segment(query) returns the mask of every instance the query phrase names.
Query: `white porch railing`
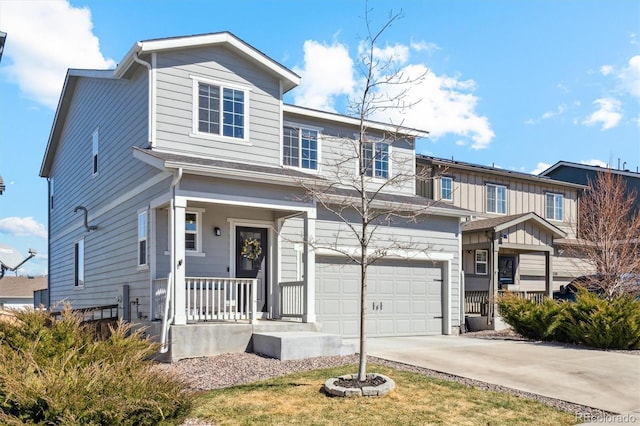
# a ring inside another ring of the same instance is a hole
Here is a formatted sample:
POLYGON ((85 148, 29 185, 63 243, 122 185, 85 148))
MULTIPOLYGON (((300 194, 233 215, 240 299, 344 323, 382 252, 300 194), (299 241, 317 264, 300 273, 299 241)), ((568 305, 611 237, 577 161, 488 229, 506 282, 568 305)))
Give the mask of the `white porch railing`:
MULTIPOLYGON (((489 310, 489 305, 492 301, 488 291, 465 291, 465 314, 474 314, 487 315, 489 310)), ((517 297, 534 301, 537 304, 541 304, 546 296, 546 291, 507 291, 501 290, 497 293, 501 295, 506 293, 514 295, 517 297)))
POLYGON ((185 282, 185 288, 186 292, 185 305, 187 321, 234 320, 244 320, 255 321, 257 306, 257 279, 239 278, 193 277, 186 277, 185 282))
POLYGON ((279 283, 279 290, 280 298, 279 303, 280 313, 280 317, 285 318, 303 318, 304 312, 304 281, 295 281, 293 282, 283 282, 279 283))

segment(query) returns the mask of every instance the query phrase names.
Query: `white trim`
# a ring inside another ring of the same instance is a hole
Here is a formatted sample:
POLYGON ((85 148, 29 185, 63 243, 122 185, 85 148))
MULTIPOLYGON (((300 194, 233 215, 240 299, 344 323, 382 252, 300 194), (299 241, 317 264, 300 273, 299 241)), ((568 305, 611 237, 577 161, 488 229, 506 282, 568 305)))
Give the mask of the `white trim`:
POLYGON ((276 210, 306 212, 315 211, 316 207, 301 202, 278 200, 264 200, 260 202, 256 202, 254 197, 238 195, 234 195, 210 193, 191 191, 177 191, 177 195, 187 198, 191 201, 197 202, 214 203, 229 205, 252 207, 276 210))
POLYGON ((565 200, 564 194, 556 192, 550 191, 546 191, 544 194, 545 201, 544 210, 544 217, 546 220, 558 222, 564 222, 564 198, 565 200), (557 196, 561 197, 561 216, 559 220, 555 216, 555 197, 557 196), (554 199, 552 208, 553 206, 554 217, 551 218, 547 216, 548 208, 548 201, 546 196, 553 195, 554 199))
POLYGON ((280 149, 280 163, 283 168, 299 170, 306 173, 315 174, 320 174, 322 155, 322 132, 324 128, 316 126, 302 124, 290 121, 284 121, 281 128, 280 149), (302 157, 302 131, 305 130, 316 131, 316 169, 301 167, 302 157), (290 127, 299 130, 298 141, 298 165, 284 165, 284 127, 290 127))
POLYGON ((205 212, 204 208, 189 207, 188 204, 185 209, 185 225, 187 220, 186 215, 191 214, 196 215, 196 232, 190 231, 184 230, 186 241, 186 234, 194 234, 196 239, 195 249, 187 249, 185 245, 185 256, 193 255, 198 256, 196 255, 204 256, 202 240, 203 228, 203 217, 205 212))
POLYGON ((508 189, 507 185, 502 184, 490 183, 485 183, 485 209, 486 213, 501 215, 507 215, 509 210, 508 201, 508 189), (490 211, 489 208, 488 197, 489 187, 495 187, 495 203, 496 201, 495 210, 497 211, 490 211), (505 212, 498 212, 498 188, 504 188, 505 194, 504 200, 505 212))
MULTIPOLYGON (((453 260, 455 256, 453 253, 437 252, 426 252, 418 250, 411 250, 395 249, 387 252, 385 259, 399 259, 413 261, 448 261, 453 260)), ((335 249, 331 248, 320 247, 313 249, 313 250, 317 256, 333 256, 346 257, 347 255, 352 256, 358 256, 361 250, 359 247, 341 246, 337 246, 335 249)), ((375 249, 368 249, 369 253, 373 254, 375 249)))
POLYGON ((224 82, 200 76, 189 74, 189 76, 192 80, 192 128, 189 136, 202 139, 213 140, 220 140, 228 142, 245 144, 251 147, 250 136, 250 97, 251 87, 232 83, 224 82), (199 85, 202 83, 211 86, 215 86, 219 88, 219 133, 217 134, 199 131, 199 85), (243 103, 243 138, 237 138, 224 135, 224 122, 223 118, 224 110, 223 104, 224 98, 224 89, 229 89, 242 91, 244 96, 243 103))
POLYGON ((489 250, 487 249, 475 249, 473 254, 474 256, 474 274, 484 276, 489 275, 489 264, 490 266, 489 250), (484 252, 486 257, 486 259, 484 262, 480 262, 480 264, 484 264, 487 270, 483 273, 479 273, 478 270, 478 265, 477 256, 478 252, 484 252))
POLYGON ((454 198, 454 189, 453 187, 454 183, 454 179, 450 176, 440 176, 440 200, 445 201, 453 202, 454 201, 453 196, 454 198), (443 195, 443 182, 445 179, 449 180, 451 182, 450 189, 450 198, 444 198, 443 195))
POLYGON ((151 126, 151 139, 149 142, 151 147, 155 147, 157 139, 157 105, 158 107, 157 98, 157 53, 153 52, 151 56, 151 68, 149 77, 151 81, 150 85, 151 95, 151 106, 150 104, 151 112, 150 110, 151 118, 150 122, 151 126))

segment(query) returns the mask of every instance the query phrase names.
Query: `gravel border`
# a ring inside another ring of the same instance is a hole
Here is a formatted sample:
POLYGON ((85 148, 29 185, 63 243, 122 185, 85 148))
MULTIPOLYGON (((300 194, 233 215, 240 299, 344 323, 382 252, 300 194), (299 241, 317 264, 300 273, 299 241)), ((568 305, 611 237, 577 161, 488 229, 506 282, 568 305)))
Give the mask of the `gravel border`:
MULTIPOLYGON (((169 364, 157 364, 158 369, 176 374, 187 382, 190 388, 196 391, 203 391, 228 387, 298 372, 358 363, 358 355, 320 357, 301 360, 278 360, 251 353, 229 353, 211 357, 185 359, 169 364)), ((412 372, 433 378, 454 382, 467 386, 483 390, 503 393, 536 401, 546 405, 575 415, 577 419, 588 419, 592 420, 615 414, 594 408, 519 390, 424 368, 369 356, 367 361, 404 371, 412 372)), ((508 331, 484 332, 466 333, 465 337, 474 338, 518 340, 528 340, 508 331)), ((187 419, 181 426, 206 426, 212 424, 198 419, 187 419)), ((618 351, 635 355, 640 355, 640 351, 618 351)))

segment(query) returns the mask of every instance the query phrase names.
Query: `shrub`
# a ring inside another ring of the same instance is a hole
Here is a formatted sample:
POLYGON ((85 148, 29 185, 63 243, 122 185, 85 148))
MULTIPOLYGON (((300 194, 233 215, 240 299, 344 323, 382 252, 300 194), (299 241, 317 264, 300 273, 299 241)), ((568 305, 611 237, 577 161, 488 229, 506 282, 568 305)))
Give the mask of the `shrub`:
POLYGON ((563 306, 550 299, 546 299, 539 305, 531 300, 519 298, 515 295, 506 293, 497 299, 498 310, 501 316, 516 332, 525 337, 537 340, 556 340, 558 333, 558 328, 563 324, 563 306))
POLYGON ((566 321, 563 328, 570 341, 598 348, 617 349, 640 349, 640 301, 626 295, 618 296, 610 300, 605 300, 593 294, 581 289, 578 294, 575 303, 566 303, 566 321))
POLYGON ((559 301, 545 299, 542 304, 537 305, 532 301, 520 299, 513 295, 506 294, 500 297, 497 302, 500 315, 516 332, 527 338, 538 340, 549 340, 582 344, 593 347, 611 349, 640 349, 640 301, 628 296, 620 296, 607 300, 585 290, 579 290, 575 302, 559 301))
POLYGON ((148 357, 158 349, 156 345, 122 322, 113 327, 107 339, 94 339, 92 331, 82 325, 80 319, 66 307, 60 319, 52 319, 47 311, 31 311, 15 312, 15 322, 0 322, 0 424, 144 425, 154 425, 183 416, 190 407, 191 395, 182 381, 156 370, 148 357))

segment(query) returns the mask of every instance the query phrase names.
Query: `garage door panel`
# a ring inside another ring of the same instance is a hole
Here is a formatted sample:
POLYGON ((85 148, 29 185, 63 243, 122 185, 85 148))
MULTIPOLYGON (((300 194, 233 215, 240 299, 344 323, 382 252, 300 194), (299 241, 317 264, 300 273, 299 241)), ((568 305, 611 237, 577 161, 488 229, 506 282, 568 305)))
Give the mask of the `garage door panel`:
MULTIPOLYGON (((442 271, 441 266, 428 263, 396 261, 380 263, 370 267, 367 300, 367 336, 421 335, 442 333, 442 318, 441 283, 442 271)), ((345 337, 357 337, 359 332, 360 269, 356 264, 347 265, 331 263, 343 260, 336 258, 318 258, 316 275, 318 279, 317 295, 318 319, 323 325, 325 331, 339 334, 345 337), (332 331, 326 327, 329 323, 332 331)))

